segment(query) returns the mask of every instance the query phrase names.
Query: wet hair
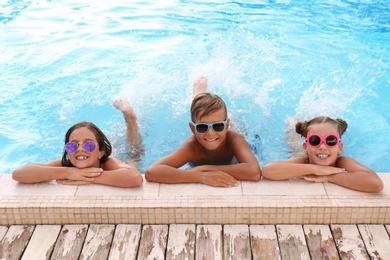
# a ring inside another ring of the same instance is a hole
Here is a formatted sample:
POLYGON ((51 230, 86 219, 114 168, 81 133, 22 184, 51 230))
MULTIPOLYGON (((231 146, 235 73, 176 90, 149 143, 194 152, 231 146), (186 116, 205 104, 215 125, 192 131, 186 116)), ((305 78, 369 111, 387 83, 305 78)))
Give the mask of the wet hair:
POLYGON ((225 119, 227 119, 227 110, 225 102, 218 95, 210 93, 204 92, 206 93, 201 93, 195 96, 192 102, 190 112, 191 110, 191 118, 192 122, 195 122, 197 117, 200 116, 198 117, 206 116, 214 112, 222 109, 224 111, 225 115, 225 119))
MULTIPOLYGON (((90 122, 83 121, 76 124, 71 127, 67 132, 65 136, 65 144, 69 142, 70 135, 77 129, 82 128, 84 127, 88 129, 93 133, 97 140, 100 151, 104 151, 105 153, 101 159, 100 158, 100 163, 104 163, 108 158, 111 154, 112 150, 112 147, 106 136, 104 134, 96 125, 90 122)), ((64 150, 61 163, 63 165, 61 166, 74 167, 70 161, 69 156, 65 149, 64 150)))
POLYGON ((347 122, 342 119, 336 118, 338 119, 333 119, 329 117, 323 116, 319 116, 307 121, 305 121, 296 123, 296 132, 302 136, 302 137, 306 137, 307 134, 310 127, 311 126, 315 124, 320 124, 329 123, 335 125, 340 136, 341 138, 342 134, 346 131, 348 125, 347 122))

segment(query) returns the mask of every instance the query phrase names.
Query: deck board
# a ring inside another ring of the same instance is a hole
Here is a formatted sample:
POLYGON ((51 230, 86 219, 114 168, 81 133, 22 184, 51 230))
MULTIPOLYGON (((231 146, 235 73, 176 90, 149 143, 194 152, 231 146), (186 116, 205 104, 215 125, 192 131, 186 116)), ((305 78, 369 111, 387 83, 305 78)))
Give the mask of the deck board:
POLYGON ((224 225, 223 233, 224 233, 223 241, 224 259, 241 259, 243 260, 248 259, 252 259, 252 256, 250 248, 250 244, 249 227, 246 225, 224 225))
POLYGON ((8 227, 6 226, 0 226, 0 242, 1 242, 6 233, 8 229, 8 227))
POLYGON ((144 225, 142 231, 142 233, 140 241, 140 245, 137 259, 141 260, 148 259, 164 259, 166 247, 168 237, 168 225, 144 225))
POLYGON ((341 259, 370 259, 366 250, 362 239, 359 233, 358 229, 356 225, 331 225, 333 236, 340 255, 341 259))
POLYGON ((193 224, 172 224, 169 228, 169 238, 167 248, 166 259, 184 260, 186 259, 191 260, 195 259, 195 238, 196 226, 193 224))
POLYGON ((323 259, 336 260, 340 259, 330 230, 329 226, 325 225, 303 225, 309 251, 312 259, 323 259))
POLYGON ((390 239, 385 227, 382 225, 357 225, 368 253, 372 259, 390 259, 390 239))
POLYGON ((293 259, 310 260, 310 257, 306 242, 305 236, 301 225, 277 225, 277 231, 282 259, 293 259))
POLYGON ((281 258, 279 246, 276 231, 274 225, 250 225, 250 232, 252 251, 253 259, 276 260, 280 260, 281 258))
POLYGON ((142 228, 141 225, 127 225, 121 224, 116 227, 114 236, 110 252, 108 259, 112 260, 121 259, 127 259, 131 260, 136 259, 138 250, 141 233, 142 228))
POLYGON ((82 251, 80 257, 81 260, 86 259, 90 260, 93 259, 107 259, 110 250, 111 242, 112 241, 115 227, 115 225, 98 225, 94 224, 89 227, 87 234, 82 251))
POLYGON ((34 230, 35 226, 31 225, 16 225, 10 227, 4 237, 0 244, 0 259, 14 260, 19 260, 23 253, 34 230))
POLYGON ((0 259, 129 259, 242 259, 368 259, 389 259, 390 225, 338 225, 334 224, 328 225, 203 225, 187 224, 153 225, 125 224, 116 225, 98 224, 86 225, 66 225, 62 226, 58 225, 28 225, 0 226, 3 238, 0 242, 0 259))
POLYGON ((39 259, 50 259, 53 250, 57 239, 61 229, 61 225, 37 225, 22 257, 22 260, 39 259))
POLYGON ((55 246, 53 252, 51 259, 78 259, 88 230, 88 225, 64 225, 61 230, 55 246))
POLYGON ((196 233, 196 250, 195 259, 205 260, 212 259, 223 259, 222 256, 222 225, 198 225, 196 233))

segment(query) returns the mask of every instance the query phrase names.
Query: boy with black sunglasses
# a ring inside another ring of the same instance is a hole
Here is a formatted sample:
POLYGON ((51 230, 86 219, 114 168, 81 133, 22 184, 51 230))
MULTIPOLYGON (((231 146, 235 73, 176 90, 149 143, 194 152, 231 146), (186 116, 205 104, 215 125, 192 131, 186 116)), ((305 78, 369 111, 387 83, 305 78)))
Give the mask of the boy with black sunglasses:
POLYGON ((275 180, 284 180, 296 177, 304 178, 305 180, 315 182, 330 182, 350 189, 367 192, 380 192, 383 188, 383 182, 374 171, 351 158, 346 156, 342 156, 343 150, 343 144, 341 140, 341 135, 347 130, 347 123, 341 119, 334 119, 323 116, 319 116, 308 121, 296 122, 295 127, 296 133, 305 138, 303 145, 304 156, 294 157, 284 161, 280 161, 270 162, 262 168, 264 178, 275 180))
POLYGON ((191 107, 191 118, 192 122, 188 123, 193 134, 181 145, 177 149, 167 156, 159 160, 150 166, 145 173, 145 177, 148 181, 164 183, 203 183, 211 186, 230 187, 239 185, 239 180, 247 180, 256 181, 260 180, 261 172, 259 164, 256 158, 248 146, 244 137, 239 133, 229 129, 230 120, 227 116, 227 109, 223 100, 217 95, 205 92, 207 89, 207 77, 202 77, 194 82, 194 97, 191 107), (188 162, 192 168, 183 170, 179 168, 188 162))

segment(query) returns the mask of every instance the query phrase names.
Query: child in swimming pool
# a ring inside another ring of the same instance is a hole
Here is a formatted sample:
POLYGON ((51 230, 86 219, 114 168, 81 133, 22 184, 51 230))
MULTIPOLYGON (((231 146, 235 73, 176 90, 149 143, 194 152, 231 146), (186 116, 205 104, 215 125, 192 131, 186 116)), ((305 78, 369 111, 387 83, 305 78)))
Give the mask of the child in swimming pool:
POLYGON ((13 179, 22 183, 36 183, 54 180, 61 184, 77 185, 94 183, 120 187, 137 187, 142 185, 143 179, 136 167, 126 164, 115 158, 108 157, 111 155, 112 148, 110 143, 104 134, 97 126, 90 122, 79 122, 71 127, 67 132, 65 136, 65 144, 63 158, 44 163, 36 164, 29 164, 15 170, 12 175, 13 179))
POLYGON ((284 180, 296 177, 301 177, 308 181, 317 182, 330 182, 350 189, 367 192, 380 192, 383 188, 383 182, 376 173, 372 170, 353 159, 346 156, 341 156, 343 152, 343 144, 340 138, 347 128, 347 123, 341 119, 333 119, 328 117, 320 116, 307 121, 296 123, 296 132, 306 139, 302 146, 306 157, 295 157, 285 161, 278 161, 269 163, 263 167, 262 172, 264 178, 275 180, 284 180))
POLYGON ((191 121, 189 126, 193 134, 181 145, 177 149, 167 156, 157 161, 148 168, 145 174, 145 178, 149 181, 164 183, 201 183, 213 186, 230 187, 239 185, 239 180, 248 180, 259 181, 261 174, 259 163, 248 146, 244 137, 240 134, 229 129, 230 120, 227 116, 227 109, 225 103, 219 96, 206 92, 208 83, 206 77, 202 77, 194 82, 194 97, 191 107, 191 121), (192 168, 183 170, 179 168, 188 162, 192 168))

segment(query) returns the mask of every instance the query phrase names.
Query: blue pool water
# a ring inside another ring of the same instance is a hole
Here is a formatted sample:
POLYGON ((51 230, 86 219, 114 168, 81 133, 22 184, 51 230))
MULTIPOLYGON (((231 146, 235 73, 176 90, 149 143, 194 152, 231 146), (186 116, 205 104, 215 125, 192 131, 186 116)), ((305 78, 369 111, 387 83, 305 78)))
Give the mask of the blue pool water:
POLYGON ((85 120, 93 121, 105 132, 116 148, 115 155, 122 158, 125 150, 125 127, 122 115, 111 104, 114 99, 121 96, 127 98, 137 112, 146 153, 142 158, 141 172, 156 160, 172 151, 189 135, 189 107, 192 93, 191 82, 200 75, 208 75, 210 85, 209 90, 225 98, 232 119, 240 128, 253 148, 261 166, 270 161, 288 158, 289 153, 285 138, 285 119, 291 116, 307 119, 321 114, 345 119, 350 127, 343 137, 345 148, 344 154, 354 158, 378 172, 390 172, 389 104, 390 96, 390 7, 388 0, 278 1, 173 1, 32 1, 0 1, 0 161, 1 173, 9 174, 17 167, 27 163, 47 161, 61 157, 65 132, 74 123, 85 120))

